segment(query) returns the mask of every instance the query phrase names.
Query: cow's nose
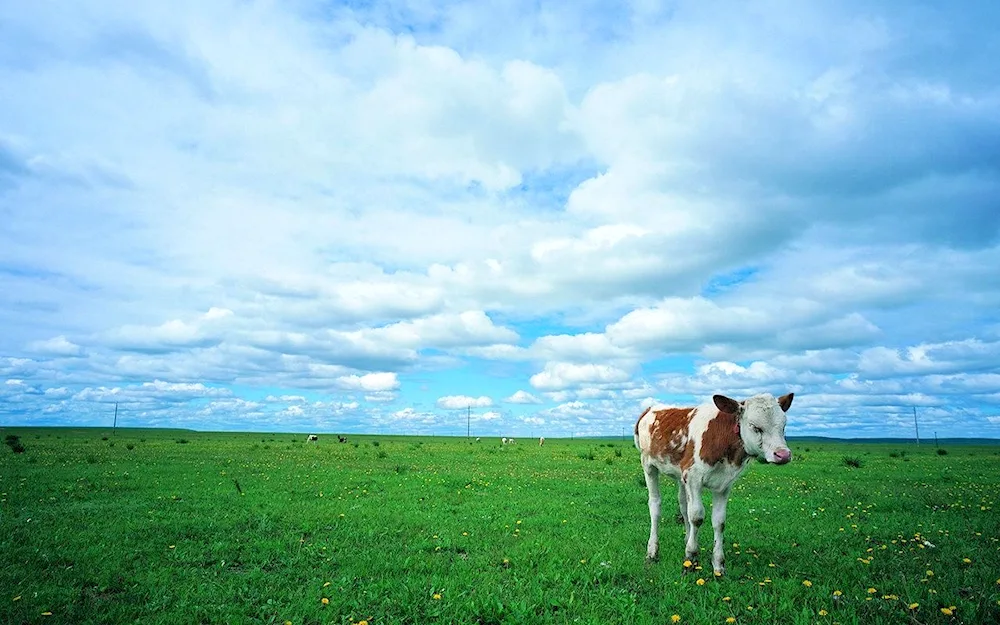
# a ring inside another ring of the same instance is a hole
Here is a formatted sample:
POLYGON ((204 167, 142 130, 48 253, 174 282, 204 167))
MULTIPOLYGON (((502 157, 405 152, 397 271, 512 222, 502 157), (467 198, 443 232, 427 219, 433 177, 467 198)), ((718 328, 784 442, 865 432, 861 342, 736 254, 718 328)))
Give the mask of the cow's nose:
POLYGON ((790 449, 784 448, 786 449, 779 449, 774 452, 775 464, 783 464, 788 463, 791 459, 791 453, 790 449))

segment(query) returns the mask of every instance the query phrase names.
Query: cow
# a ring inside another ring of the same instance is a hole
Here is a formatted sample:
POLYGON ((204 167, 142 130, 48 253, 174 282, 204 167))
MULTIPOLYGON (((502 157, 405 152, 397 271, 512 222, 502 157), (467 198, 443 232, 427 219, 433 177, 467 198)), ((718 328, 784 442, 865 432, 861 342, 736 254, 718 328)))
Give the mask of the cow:
POLYGON ((502 445, 506 445, 508 443, 508 439, 506 437, 502 437, 501 440, 502 445))
POLYGON ((340 443, 346 443, 348 439, 347 438, 343 436, 337 435, 338 441, 340 443))
POLYGON ((539 442, 539 446, 545 445, 544 444, 545 440, 544 437, 540 437, 539 442))
POLYGON ((314 434, 310 434, 307 438, 307 442, 318 442, 318 436, 314 434))
POLYGON ((646 558, 649 563, 658 559, 658 527, 660 511, 659 473, 665 473, 677 481, 679 509, 686 529, 685 573, 693 569, 698 559, 698 530, 706 517, 701 493, 705 487, 712 492, 712 524, 714 532, 713 569, 716 576, 724 575, 724 530, 727 504, 731 486, 754 457, 779 466, 790 462, 792 455, 784 436, 787 414, 795 394, 789 393, 777 398, 769 394, 759 394, 741 401, 716 393, 710 401, 693 408, 646 409, 637 420, 634 431, 634 442, 639 451, 648 494, 650 529, 646 558))

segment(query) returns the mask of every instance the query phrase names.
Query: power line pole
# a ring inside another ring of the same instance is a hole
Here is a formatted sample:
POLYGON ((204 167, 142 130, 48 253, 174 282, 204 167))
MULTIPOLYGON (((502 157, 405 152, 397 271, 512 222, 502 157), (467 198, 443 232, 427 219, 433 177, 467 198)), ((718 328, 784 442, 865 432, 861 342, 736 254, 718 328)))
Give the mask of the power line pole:
POLYGON ((115 405, 114 417, 113 426, 113 435, 117 434, 116 433, 117 416, 118 408, 118 402, 116 402, 115 405))
POLYGON ((916 442, 918 446, 920 443, 919 434, 919 430, 918 426, 917 417, 916 407, 914 405, 913 409, 914 421, 916 437, 916 442))
POLYGON ((471 404, 469 404, 467 410, 468 410, 467 423, 467 438, 471 437, 471 404))

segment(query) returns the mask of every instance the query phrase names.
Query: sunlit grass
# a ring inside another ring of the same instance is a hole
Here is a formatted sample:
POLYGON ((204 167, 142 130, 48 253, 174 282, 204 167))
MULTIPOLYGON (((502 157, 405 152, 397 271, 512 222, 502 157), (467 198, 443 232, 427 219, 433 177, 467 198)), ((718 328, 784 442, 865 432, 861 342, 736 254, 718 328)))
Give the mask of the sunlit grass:
MULTIPOLYGON (((1000 448, 953 446, 943 457, 931 446, 795 444, 796 460, 783 468, 753 464, 736 485, 727 520, 727 576, 719 579, 703 569, 683 576, 683 530, 673 522, 672 486, 665 480, 660 563, 644 565, 648 520, 646 494, 632 441, 548 440, 543 448, 526 443, 502 448, 497 440, 352 436, 346 445, 329 436, 307 446, 300 435, 140 431, 70 430, 5 428, 21 438, 23 454, 0 447, 0 580, 0 622, 52 622, 441 623, 667 623, 783 622, 800 623, 996 622, 1000 615, 1000 527, 994 507, 1000 491, 1000 448), (844 456, 861 460, 859 467, 845 466, 844 456)), ((710 550, 712 532, 708 523, 701 530, 702 550, 710 550)))

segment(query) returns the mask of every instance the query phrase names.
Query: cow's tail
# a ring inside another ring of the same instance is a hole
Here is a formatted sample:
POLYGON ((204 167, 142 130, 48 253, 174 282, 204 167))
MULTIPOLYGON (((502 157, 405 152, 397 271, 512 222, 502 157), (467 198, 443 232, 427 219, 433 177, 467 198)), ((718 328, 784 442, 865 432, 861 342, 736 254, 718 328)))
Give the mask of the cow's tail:
POLYGON ((646 414, 651 410, 652 406, 645 409, 639 417, 636 422, 634 428, 634 443, 637 449, 641 450, 639 440, 639 436, 638 427, 639 423, 646 414))

